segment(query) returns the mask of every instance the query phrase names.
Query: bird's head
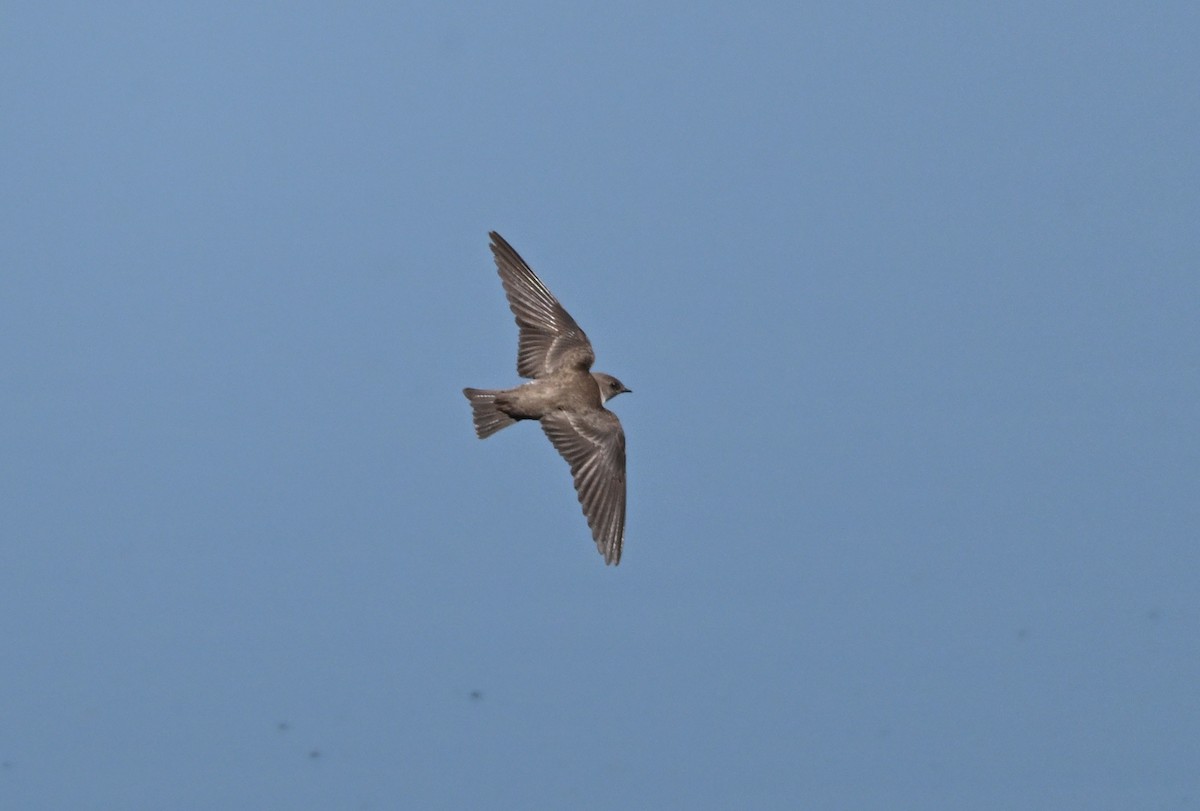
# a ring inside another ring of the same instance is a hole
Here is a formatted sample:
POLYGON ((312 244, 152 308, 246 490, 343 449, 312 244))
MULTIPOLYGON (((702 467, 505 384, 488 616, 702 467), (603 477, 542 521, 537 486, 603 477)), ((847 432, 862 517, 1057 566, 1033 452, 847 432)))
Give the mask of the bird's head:
POLYGON ((602 403, 622 393, 631 392, 627 387, 614 377, 605 373, 593 372, 592 375, 598 385, 601 397, 602 403))

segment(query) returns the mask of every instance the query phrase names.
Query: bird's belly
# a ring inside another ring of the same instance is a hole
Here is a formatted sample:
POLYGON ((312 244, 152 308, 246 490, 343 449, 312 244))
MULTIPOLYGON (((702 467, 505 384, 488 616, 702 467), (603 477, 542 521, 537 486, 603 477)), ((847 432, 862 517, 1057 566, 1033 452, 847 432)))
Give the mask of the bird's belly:
POLYGON ((506 392, 502 399, 498 398, 497 403, 505 413, 517 419, 538 419, 555 410, 566 410, 571 411, 600 406, 599 392, 590 375, 585 376, 557 377, 536 380, 506 392))

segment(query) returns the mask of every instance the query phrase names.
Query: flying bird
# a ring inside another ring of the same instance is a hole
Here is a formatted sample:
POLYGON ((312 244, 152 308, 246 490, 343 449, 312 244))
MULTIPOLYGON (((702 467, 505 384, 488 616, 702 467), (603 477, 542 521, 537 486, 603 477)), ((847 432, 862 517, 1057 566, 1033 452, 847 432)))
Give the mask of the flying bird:
POLYGON ((596 544, 607 564, 618 564, 622 553, 626 507, 626 437, 617 416, 603 405, 618 394, 632 391, 611 375, 590 371, 595 358, 591 343, 584 332, 522 258, 497 232, 490 232, 491 248, 505 292, 519 329, 517 372, 531 381, 507 390, 463 389, 472 406, 475 431, 481 440, 520 420, 538 420, 551 443, 569 464, 578 498, 596 544))

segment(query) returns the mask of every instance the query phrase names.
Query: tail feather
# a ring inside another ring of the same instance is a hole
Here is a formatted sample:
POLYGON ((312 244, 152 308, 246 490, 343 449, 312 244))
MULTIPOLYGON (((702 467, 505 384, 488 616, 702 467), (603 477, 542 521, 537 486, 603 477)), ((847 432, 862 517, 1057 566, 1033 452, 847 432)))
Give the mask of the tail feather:
POLYGON ((482 390, 471 388, 465 388, 463 392, 470 402, 473 410, 473 417, 476 432, 479 438, 484 439, 517 421, 500 411, 495 403, 496 396, 502 392, 494 390, 482 390))

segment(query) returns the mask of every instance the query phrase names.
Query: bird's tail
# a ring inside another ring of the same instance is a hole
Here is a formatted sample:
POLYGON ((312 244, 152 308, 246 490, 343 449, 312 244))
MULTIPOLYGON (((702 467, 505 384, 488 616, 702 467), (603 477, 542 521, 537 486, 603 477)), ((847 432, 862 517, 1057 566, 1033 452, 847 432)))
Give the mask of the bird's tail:
POLYGON ((498 409, 495 401, 497 396, 503 392, 494 390, 482 390, 471 388, 465 388, 463 392, 470 402, 473 410, 473 417, 476 432, 479 438, 484 439, 517 421, 498 409))

